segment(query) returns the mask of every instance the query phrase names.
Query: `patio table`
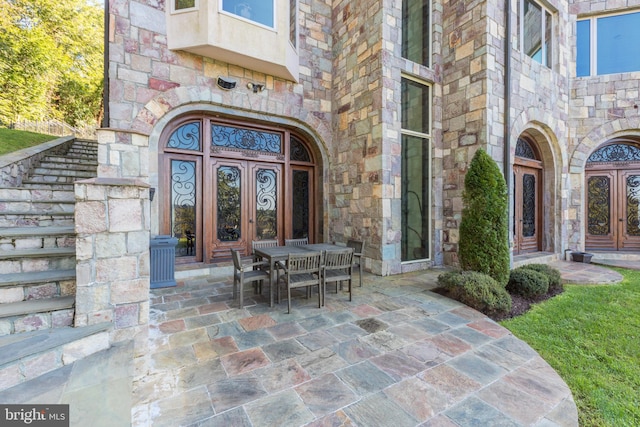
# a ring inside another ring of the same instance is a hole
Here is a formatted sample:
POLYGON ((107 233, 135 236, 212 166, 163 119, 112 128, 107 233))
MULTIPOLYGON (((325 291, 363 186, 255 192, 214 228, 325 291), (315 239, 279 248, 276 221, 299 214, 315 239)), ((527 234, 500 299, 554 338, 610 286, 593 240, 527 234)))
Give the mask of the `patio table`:
POLYGON ((294 246, 280 246, 260 248, 255 249, 255 255, 259 256, 265 259, 269 262, 270 270, 269 289, 270 287, 270 307, 273 307, 274 303, 274 283, 277 287, 275 276, 276 273, 275 266, 278 261, 286 261, 290 253, 302 253, 310 251, 327 251, 345 249, 345 247, 337 245, 325 243, 319 243, 317 244, 313 244, 294 246))

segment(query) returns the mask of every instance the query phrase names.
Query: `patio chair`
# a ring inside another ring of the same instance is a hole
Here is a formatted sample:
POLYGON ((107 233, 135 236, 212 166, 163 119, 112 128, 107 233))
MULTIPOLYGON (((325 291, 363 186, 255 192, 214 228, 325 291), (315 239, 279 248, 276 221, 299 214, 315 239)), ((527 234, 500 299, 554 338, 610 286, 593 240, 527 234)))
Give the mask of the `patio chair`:
MULTIPOLYGON (((278 240, 274 239, 270 240, 252 240, 252 250, 253 262, 258 262, 263 261, 262 257, 256 255, 255 252, 256 249, 270 247, 275 247, 279 245, 278 240)), ((257 269, 259 268, 268 272, 270 271, 268 262, 261 266, 257 266, 253 269, 257 269)), ((261 286, 256 292, 262 293, 261 286)))
POLYGON ((336 282, 336 295, 338 292, 338 282, 348 281, 349 301, 352 301, 352 282, 353 260, 354 252, 353 248, 345 248, 347 249, 336 251, 326 251, 322 269, 323 293, 326 293, 326 286, 327 282, 336 282))
POLYGON ((279 262, 280 266, 284 272, 282 278, 287 287, 288 313, 291 313, 291 289, 303 287, 307 287, 307 298, 309 295, 309 290, 311 286, 318 286, 318 307, 322 307, 322 301, 323 297, 322 293, 321 270, 322 252, 309 252, 307 253, 293 253, 289 254, 286 263, 279 262))
POLYGON ((262 269, 254 269, 254 267, 263 266, 267 264, 263 261, 245 263, 242 259, 239 251, 235 249, 231 249, 234 266, 233 297, 234 301, 239 296, 239 307, 243 309, 243 299, 244 285, 247 283, 254 283, 258 282, 261 288, 262 280, 270 280, 270 274, 266 271, 262 269), (239 288, 239 294, 238 293, 238 286, 239 288))
POLYGON ((285 239, 285 246, 293 246, 306 245, 310 242, 308 242, 308 237, 304 237, 306 238, 294 239, 285 239))
POLYGON ((353 248, 354 252, 353 256, 354 260, 354 267, 358 269, 359 279, 359 287, 362 287, 362 262, 363 262, 362 258, 364 254, 365 245, 364 241, 354 240, 350 239, 347 243, 347 247, 353 248))

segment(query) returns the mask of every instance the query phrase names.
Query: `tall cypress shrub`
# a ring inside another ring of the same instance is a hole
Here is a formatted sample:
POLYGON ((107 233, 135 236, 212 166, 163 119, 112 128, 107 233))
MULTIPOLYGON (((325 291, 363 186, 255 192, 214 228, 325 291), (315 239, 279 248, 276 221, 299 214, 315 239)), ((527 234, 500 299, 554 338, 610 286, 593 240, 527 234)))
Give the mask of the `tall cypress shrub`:
POLYGON ((486 273, 503 286, 507 285, 509 278, 510 266, 508 236, 508 194, 505 181, 500 170, 495 162, 483 149, 478 149, 471 162, 465 178, 465 186, 463 194, 463 208, 460 229, 459 248, 458 257, 462 269, 486 273))

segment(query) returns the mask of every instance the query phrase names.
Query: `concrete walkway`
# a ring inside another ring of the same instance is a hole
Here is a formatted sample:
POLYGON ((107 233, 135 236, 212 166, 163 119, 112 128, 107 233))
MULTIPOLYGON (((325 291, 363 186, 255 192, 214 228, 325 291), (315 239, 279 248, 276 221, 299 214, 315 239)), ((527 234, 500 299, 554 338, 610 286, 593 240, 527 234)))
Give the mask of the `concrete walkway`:
MULTIPOLYGON (((439 271, 428 271, 389 277, 366 275, 363 288, 355 287, 352 303, 344 292, 327 294, 326 308, 317 309, 317 299, 294 298, 293 314, 286 314, 286 301, 270 309, 265 299, 246 293, 248 303, 242 311, 230 300, 231 280, 190 279, 176 287, 152 290, 149 354, 134 361, 132 344, 120 345, 0 393, 1 403, 70 403, 72 426, 255 426, 439 426, 500 425, 577 426, 577 412, 569 389, 564 382, 535 351, 499 325, 475 311, 432 292, 439 271)), ((606 283, 621 280, 617 272, 590 264, 555 262, 567 282, 606 283)))

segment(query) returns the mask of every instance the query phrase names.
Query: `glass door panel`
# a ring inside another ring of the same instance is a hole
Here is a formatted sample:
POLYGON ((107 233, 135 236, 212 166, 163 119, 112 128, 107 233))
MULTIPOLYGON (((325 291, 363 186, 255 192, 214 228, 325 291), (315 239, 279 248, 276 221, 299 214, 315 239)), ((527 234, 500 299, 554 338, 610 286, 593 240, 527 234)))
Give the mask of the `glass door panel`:
POLYGON ((212 201, 211 214, 208 220, 213 224, 212 231, 212 246, 210 256, 212 260, 219 258, 229 258, 231 248, 242 249, 244 253, 250 253, 246 251, 248 240, 250 244, 249 232, 248 203, 246 183, 246 163, 241 161, 217 159, 212 159, 211 178, 212 201))
POLYGON ((514 195, 515 199, 514 206, 514 254, 519 254, 539 251, 541 247, 541 197, 540 190, 541 186, 540 177, 541 174, 540 169, 522 165, 514 165, 514 195))
POLYGON ((311 242, 310 229, 312 222, 311 200, 313 184, 311 171, 307 169, 299 169, 295 168, 292 172, 291 184, 292 198, 290 213, 290 238, 308 238, 311 242))
POLYGON ((640 250, 640 172, 636 170, 634 171, 628 171, 624 170, 619 172, 619 181, 621 186, 620 203, 620 210, 622 214, 618 221, 621 228, 620 231, 621 240, 619 246, 619 250, 640 250))
POLYGON ((586 190, 587 218, 585 242, 586 249, 617 249, 618 227, 614 222, 617 217, 617 207, 615 202, 615 198, 617 191, 617 174, 615 170, 604 170, 600 171, 586 171, 586 190))
POLYGON ((249 219, 250 232, 253 240, 262 240, 277 239, 281 236, 282 224, 281 217, 282 217, 281 176, 281 165, 257 164, 251 166, 253 180, 250 199, 254 202, 251 211, 253 214, 249 219))

